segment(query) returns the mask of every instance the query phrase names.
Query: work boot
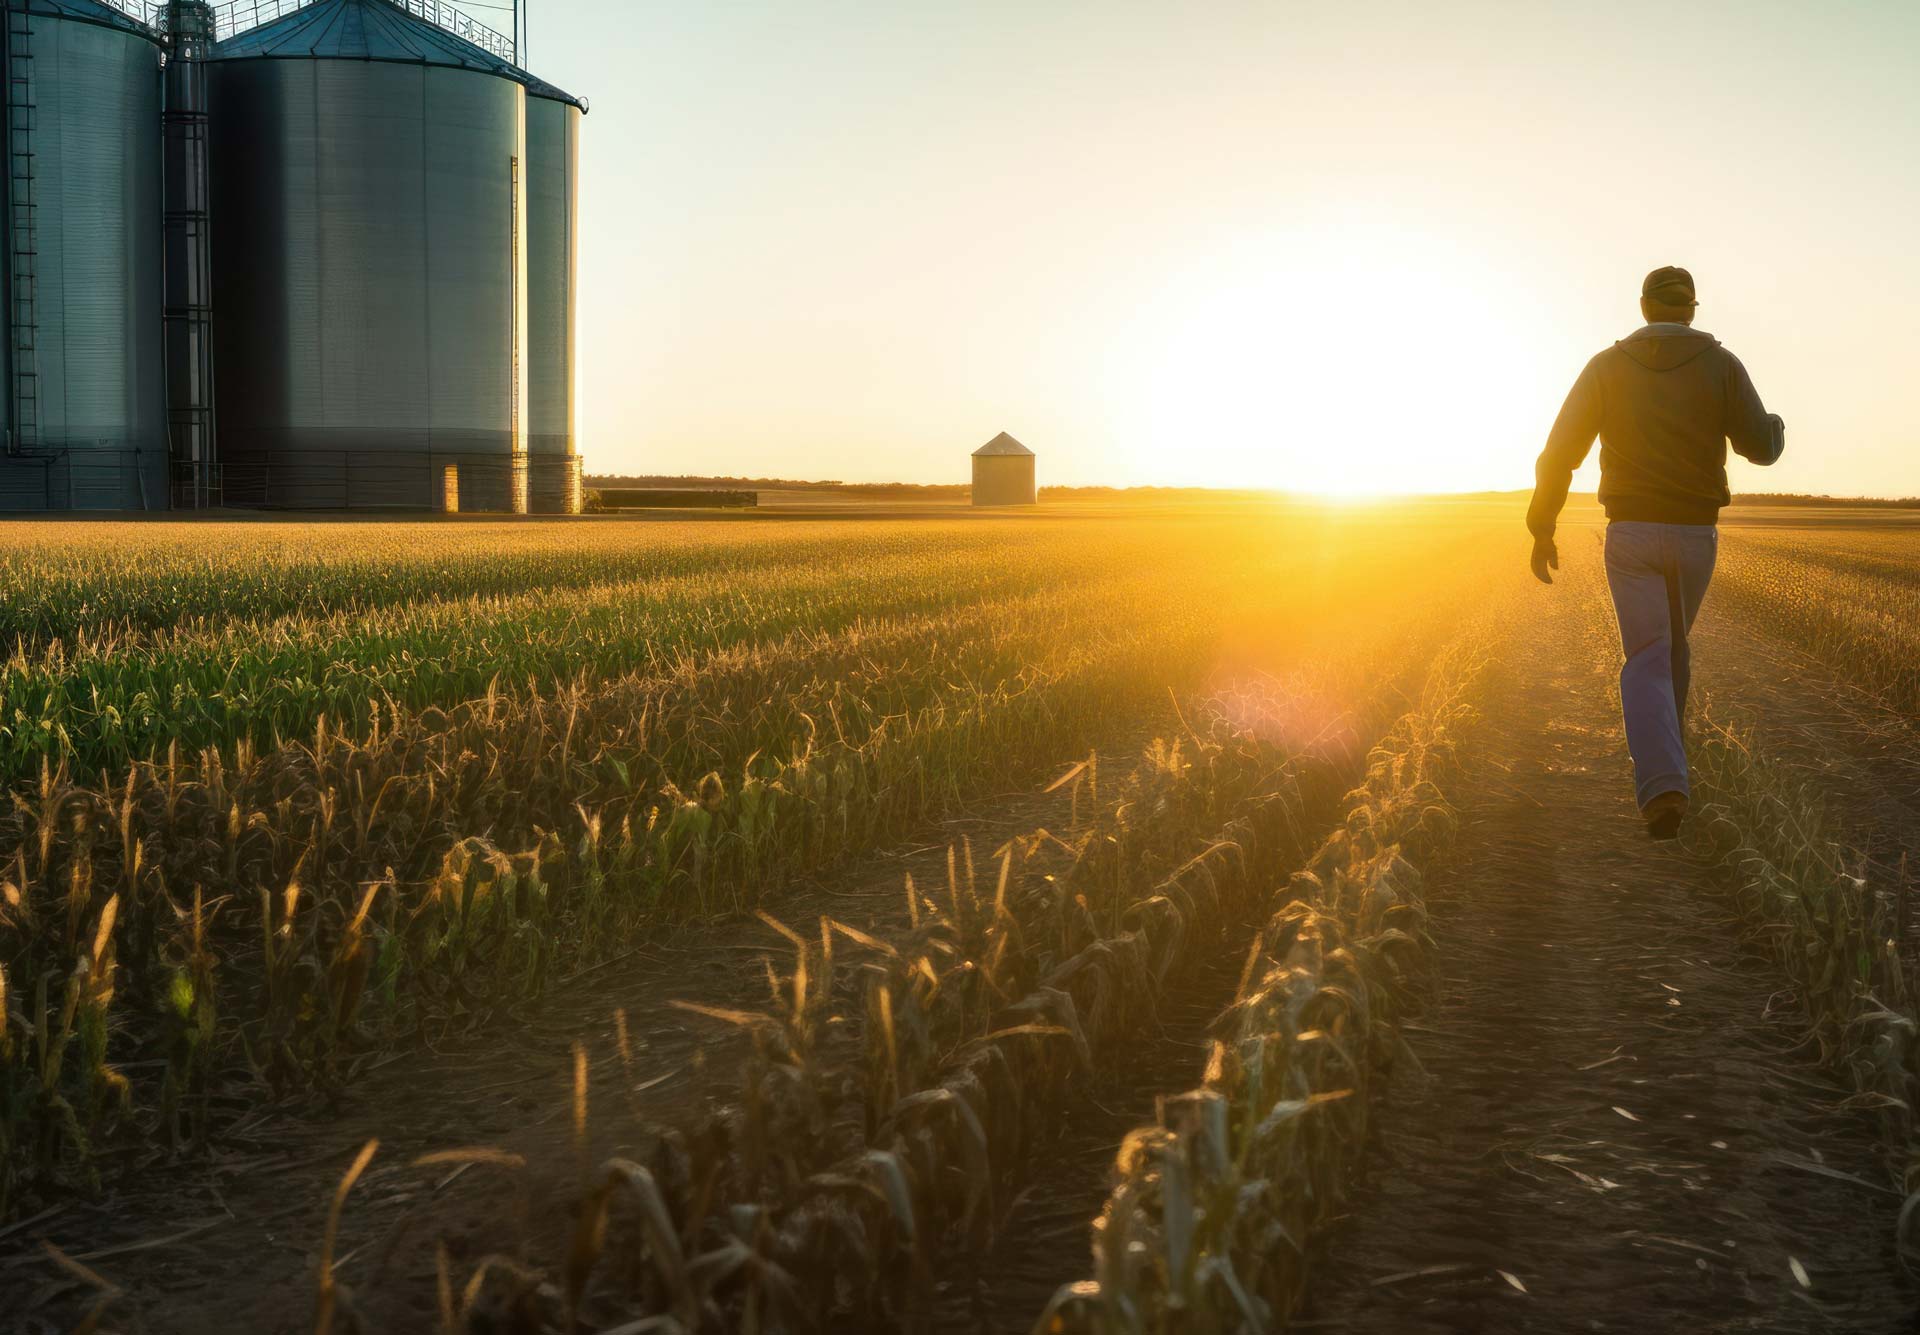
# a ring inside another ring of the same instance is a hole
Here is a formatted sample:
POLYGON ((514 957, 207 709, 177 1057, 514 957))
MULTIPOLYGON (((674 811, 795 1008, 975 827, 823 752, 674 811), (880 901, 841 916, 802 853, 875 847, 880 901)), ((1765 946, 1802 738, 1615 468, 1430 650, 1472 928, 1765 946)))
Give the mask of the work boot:
POLYGON ((1678 791, 1668 791, 1654 796, 1642 809, 1650 837, 1655 840, 1670 840, 1677 837, 1681 823, 1688 810, 1688 799, 1686 794, 1678 791))

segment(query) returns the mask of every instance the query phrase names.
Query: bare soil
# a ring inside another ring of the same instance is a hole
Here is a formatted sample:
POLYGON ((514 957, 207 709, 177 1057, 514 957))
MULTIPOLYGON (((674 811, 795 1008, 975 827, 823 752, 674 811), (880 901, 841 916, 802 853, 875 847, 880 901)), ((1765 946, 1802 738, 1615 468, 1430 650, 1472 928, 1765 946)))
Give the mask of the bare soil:
MULTIPOLYGON (((1843 1106, 1847 1090, 1814 1066, 1796 1004, 1767 962, 1743 951, 1710 867, 1682 846, 1651 844, 1640 828, 1609 680, 1619 660, 1590 624, 1564 613, 1544 638, 1522 640, 1491 714, 1451 868, 1433 886, 1433 919, 1444 986, 1438 1005, 1410 1041, 1429 1078, 1396 1081, 1381 1113, 1368 1184, 1326 1246, 1305 1328, 1400 1332, 1613 1331, 1891 1331, 1915 1329, 1917 1291, 1894 1255, 1897 1208, 1871 1122, 1843 1106)), ((1715 681, 1723 639, 1708 635, 1695 680, 1715 681)))

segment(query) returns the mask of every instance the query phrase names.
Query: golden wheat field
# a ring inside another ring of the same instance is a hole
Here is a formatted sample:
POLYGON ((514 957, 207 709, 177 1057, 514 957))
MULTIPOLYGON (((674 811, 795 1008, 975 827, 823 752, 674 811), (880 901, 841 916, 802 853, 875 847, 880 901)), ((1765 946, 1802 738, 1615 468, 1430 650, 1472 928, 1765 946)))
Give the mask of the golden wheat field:
POLYGON ((1896 1330, 1920 1302, 1920 1025, 1909 855, 1920 835, 1920 529, 1909 510, 1735 506, 1693 647, 1695 811, 1677 848, 1640 831, 1616 706, 1619 659, 1592 509, 1571 513, 1553 588, 1530 580, 1519 502, 1498 498, 1341 505, 1244 499, 1046 503, 1031 515, 463 522, 7 524, 0 547, 0 1330, 566 1333, 912 1331, 1221 1335, 1280 1330, 1547 1330, 1648 1297, 1698 1330, 1896 1330))

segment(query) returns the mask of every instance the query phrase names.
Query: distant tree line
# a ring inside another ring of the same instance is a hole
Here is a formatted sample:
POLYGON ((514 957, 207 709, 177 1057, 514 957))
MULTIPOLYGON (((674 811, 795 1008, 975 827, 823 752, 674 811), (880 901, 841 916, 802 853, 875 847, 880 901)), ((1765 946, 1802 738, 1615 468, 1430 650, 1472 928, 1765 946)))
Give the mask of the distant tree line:
MULTIPOLYGON (((590 489, 630 488, 688 490, 738 489, 759 491, 774 490, 817 492, 877 500, 964 499, 971 494, 968 483, 854 482, 705 475, 588 475, 583 482, 590 489)), ((1151 486, 1044 486, 1038 489, 1041 497, 1059 499, 1154 499, 1246 497, 1275 494, 1258 490, 1151 486)), ((1920 508, 1920 497, 1891 498, 1843 497, 1796 493, 1746 493, 1733 495, 1733 505, 1818 506, 1850 506, 1880 508, 1920 508)), ((1457 498, 1526 497, 1527 490, 1465 493, 1457 498)))
MULTIPOLYGON (((966 499, 972 490, 967 483, 924 484, 901 482, 855 482, 714 475, 587 475, 583 482, 588 489, 706 490, 736 489, 758 491, 778 490, 829 493, 858 498, 891 500, 932 499, 966 499)), ((1121 487, 1092 485, 1088 486, 1041 486, 1039 495, 1054 498, 1170 499, 1188 497, 1256 496, 1264 493, 1252 490, 1154 486, 1121 487)))
POLYGON ((1920 497, 1890 498, 1860 497, 1843 497, 1795 493, 1750 493, 1733 495, 1733 505, 1820 506, 1847 506, 1881 508, 1920 508, 1920 497))
POLYGON ((810 480, 707 475, 588 475, 584 485, 600 489, 722 489, 815 491, 878 499, 949 498, 966 496, 970 489, 966 484, 918 484, 899 482, 869 483, 850 483, 833 480, 810 480))

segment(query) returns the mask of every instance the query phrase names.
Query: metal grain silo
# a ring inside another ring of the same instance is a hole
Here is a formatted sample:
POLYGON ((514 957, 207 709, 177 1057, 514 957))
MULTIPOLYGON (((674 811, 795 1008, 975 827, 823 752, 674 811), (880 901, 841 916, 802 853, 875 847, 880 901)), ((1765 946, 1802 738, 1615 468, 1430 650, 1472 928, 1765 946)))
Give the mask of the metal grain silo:
POLYGON ((118 9, 90 0, 7 0, 3 51, 8 151, 4 179, 5 259, 0 265, 5 317, 6 448, 0 459, 0 509, 160 509, 168 504, 165 376, 161 334, 161 50, 146 26, 118 9))
POLYGON ((1002 432, 974 452, 972 459, 971 503, 975 506, 1031 505, 1037 502, 1034 453, 1006 432, 1002 432))
POLYGON ((574 377, 577 264, 578 150, 584 102, 536 80, 529 84, 527 107, 529 303, 529 379, 528 390, 531 509, 536 513, 579 513, 582 499, 580 466, 575 436, 574 377))
POLYGON ((310 508, 408 507, 525 512, 527 508, 527 303, 525 78, 508 59, 382 0, 317 0, 285 17, 217 43, 208 62, 219 451, 227 503, 310 508))

